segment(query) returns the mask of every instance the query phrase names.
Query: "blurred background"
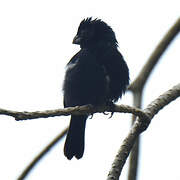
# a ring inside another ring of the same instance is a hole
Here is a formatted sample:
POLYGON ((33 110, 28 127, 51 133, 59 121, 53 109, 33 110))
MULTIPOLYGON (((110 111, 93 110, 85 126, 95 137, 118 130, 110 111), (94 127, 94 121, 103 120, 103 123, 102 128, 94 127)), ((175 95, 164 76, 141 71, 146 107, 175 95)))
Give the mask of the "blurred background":
MULTIPOLYGON (((42 0, 15 0, 0 0, 0 108, 19 111, 33 111, 63 108, 62 86, 65 69, 66 64, 70 59, 81 47, 72 44, 72 40, 76 33, 80 22, 84 18, 89 17, 100 18, 109 24, 115 32, 119 43, 119 49, 123 55, 129 67, 131 82, 135 79, 139 72, 158 43, 180 15, 180 4, 179 0, 158 0, 145 1, 141 0, 133 1, 128 0, 124 1, 115 0, 111 1, 94 0, 88 1, 78 0, 74 1, 42 0)), ((86 142, 85 153, 82 159, 78 160, 74 159, 70 161, 65 158, 63 154, 64 139, 57 144, 38 164, 26 179, 28 180, 51 179, 55 180, 64 179, 84 179, 88 180, 93 179, 106 179, 108 173, 115 156, 122 142, 129 130, 131 122, 131 116, 126 114, 116 114, 110 119, 102 114, 95 114, 93 118, 88 120, 86 130, 86 142)), ((17 179, 21 172, 36 155, 57 135, 69 124, 69 117, 58 117, 17 122, 11 117, 0 115, 0 167, 1 171, 0 175, 0 179, 11 180, 17 179)), ((155 117, 147 130, 142 135, 142 140, 139 165, 138 180, 162 179, 167 180, 171 179, 176 180, 180 179, 179 171, 180 151, 179 137, 180 133, 179 109, 180 105, 180 100, 178 99, 166 107, 155 117)), ((180 82, 179 66, 180 58, 180 36, 179 34, 163 55, 146 85, 143 100, 143 108, 161 94, 173 86, 180 82)), ((132 95, 128 91, 118 103, 123 104, 132 105, 132 95)), ((123 170, 121 179, 126 179, 127 173, 128 161, 123 170)))

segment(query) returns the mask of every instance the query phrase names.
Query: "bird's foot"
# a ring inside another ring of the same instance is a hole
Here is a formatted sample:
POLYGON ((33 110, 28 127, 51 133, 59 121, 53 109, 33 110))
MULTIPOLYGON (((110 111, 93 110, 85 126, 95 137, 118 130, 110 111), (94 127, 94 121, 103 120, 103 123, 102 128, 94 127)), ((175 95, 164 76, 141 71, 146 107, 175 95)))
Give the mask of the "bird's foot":
POLYGON ((109 106, 110 112, 111 110, 111 114, 109 118, 109 119, 112 118, 112 117, 114 113, 115 104, 111 101, 108 101, 106 105, 109 106))
POLYGON ((109 115, 109 113, 105 112, 102 113, 105 115, 109 115))

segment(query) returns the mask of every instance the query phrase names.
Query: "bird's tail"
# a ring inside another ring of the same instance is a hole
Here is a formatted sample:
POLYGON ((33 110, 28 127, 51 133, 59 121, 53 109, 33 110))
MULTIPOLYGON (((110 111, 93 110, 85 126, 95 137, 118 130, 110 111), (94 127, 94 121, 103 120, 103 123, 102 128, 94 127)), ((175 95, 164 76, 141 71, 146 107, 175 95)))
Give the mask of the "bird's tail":
POLYGON ((64 148, 64 153, 66 157, 70 160, 74 156, 78 159, 79 159, 83 156, 84 150, 84 144, 85 128, 87 116, 88 115, 74 116, 75 115, 71 116, 71 119, 69 128, 65 143, 64 148))

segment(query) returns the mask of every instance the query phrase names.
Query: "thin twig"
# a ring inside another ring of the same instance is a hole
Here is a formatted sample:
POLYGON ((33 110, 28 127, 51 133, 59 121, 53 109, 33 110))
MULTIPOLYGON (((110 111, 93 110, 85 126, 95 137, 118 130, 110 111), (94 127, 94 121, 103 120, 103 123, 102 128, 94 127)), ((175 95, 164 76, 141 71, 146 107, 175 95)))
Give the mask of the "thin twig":
POLYGON ((43 156, 44 158, 44 155, 48 153, 55 144, 64 137, 67 132, 68 128, 66 128, 57 136, 42 150, 32 161, 24 170, 18 178, 18 180, 23 180, 30 172, 35 166, 42 158, 43 156))

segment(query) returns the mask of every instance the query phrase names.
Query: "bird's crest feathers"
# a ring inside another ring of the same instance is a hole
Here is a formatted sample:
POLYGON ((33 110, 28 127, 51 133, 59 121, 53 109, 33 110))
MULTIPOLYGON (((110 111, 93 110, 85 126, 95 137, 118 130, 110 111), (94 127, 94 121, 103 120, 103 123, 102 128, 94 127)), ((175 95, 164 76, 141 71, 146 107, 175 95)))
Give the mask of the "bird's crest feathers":
POLYGON ((94 33, 93 37, 95 40, 96 43, 99 40, 105 42, 107 42, 116 46, 118 45, 118 43, 116 39, 115 34, 111 27, 108 25, 103 21, 102 20, 97 18, 93 19, 92 17, 89 17, 82 20, 79 26, 78 31, 79 35, 82 31, 94 31, 94 33))

